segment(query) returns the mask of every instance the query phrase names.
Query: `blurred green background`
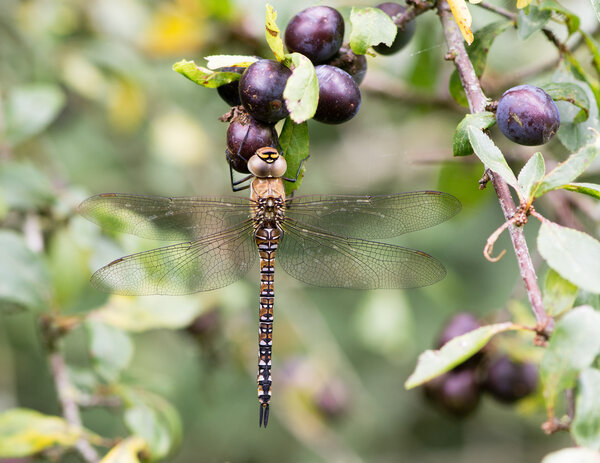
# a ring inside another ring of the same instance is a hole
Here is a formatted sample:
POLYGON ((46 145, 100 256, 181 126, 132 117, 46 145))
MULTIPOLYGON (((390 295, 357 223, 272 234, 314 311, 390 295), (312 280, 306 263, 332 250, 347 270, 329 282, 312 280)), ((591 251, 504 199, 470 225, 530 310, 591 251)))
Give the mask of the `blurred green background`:
MULTIPOLYGON (((446 48, 437 16, 430 12, 417 19, 417 35, 405 50, 391 57, 370 57, 359 115, 341 127, 310 123, 311 155, 300 194, 329 193, 375 194, 434 188, 456 195, 463 203, 463 212, 446 224, 394 241, 433 254, 448 266, 448 278, 433 287, 408 291, 353 291, 307 287, 279 271, 276 280, 272 418, 267 430, 259 430, 255 382, 257 346, 258 267, 242 281, 221 290, 184 297, 109 298, 88 286, 89 274, 116 257, 155 245, 129 236, 107 235, 75 214, 74 207, 86 196, 107 191, 176 196, 231 194, 224 153, 226 125, 216 119, 229 109, 216 92, 198 87, 171 70, 172 63, 183 58, 202 63, 202 57, 213 54, 255 54, 270 57, 263 35, 264 9, 263 1, 205 0, 2 0, 0 7, 0 103, 3 108, 0 132, 0 210, 3 228, 18 230, 35 250, 38 235, 45 239, 44 260, 50 274, 53 306, 44 309, 72 315, 92 310, 134 333, 135 355, 121 382, 141 386, 168 399, 181 415, 184 433, 180 449, 168 462, 481 462, 538 462, 546 453, 568 445, 567 435, 545 436, 539 428, 544 416, 535 397, 515 407, 502 406, 484 397, 476 414, 462 421, 446 417, 424 401, 421 390, 405 391, 403 385, 421 351, 431 347, 444 321, 456 311, 471 311, 487 321, 508 319, 511 306, 528 322, 515 300, 527 303, 511 251, 496 265, 484 260, 481 251, 487 237, 503 220, 493 189, 476 189, 483 167, 474 159, 451 159, 452 131, 466 112, 448 99, 447 82, 453 66, 443 60, 446 48), (144 312, 153 314, 174 329, 158 329, 144 325, 144 312), (196 315, 201 315, 199 335, 194 336, 184 329, 196 315)), ((14 310, 0 315, 0 411, 20 405, 51 414, 60 413, 34 313, 14 310)), ((493 46, 483 84, 490 97, 497 97, 516 74, 556 59, 556 50, 541 36, 520 43, 514 30, 506 32, 493 46)), ((78 385, 91 381, 85 330, 77 329, 66 338, 67 360, 78 385)), ((107 437, 127 435, 119 413, 94 407, 82 413, 86 426, 107 437)), ((312 2, 273 1, 282 31, 290 17, 312 2)), ((583 29, 593 29, 595 19, 587 2, 574 0, 567 5, 582 17, 583 29)), ((516 166, 534 151, 498 140, 516 166)), ((474 30, 498 18, 473 7, 474 30)), ((565 157, 556 141, 544 147, 544 156, 565 157)), ((329 1, 348 18, 351 2, 329 1)), ((495 249, 511 248, 504 235, 495 249)), ((531 224, 527 231, 531 244, 537 224, 531 224)), ((514 9, 513 1, 494 4, 514 9)))

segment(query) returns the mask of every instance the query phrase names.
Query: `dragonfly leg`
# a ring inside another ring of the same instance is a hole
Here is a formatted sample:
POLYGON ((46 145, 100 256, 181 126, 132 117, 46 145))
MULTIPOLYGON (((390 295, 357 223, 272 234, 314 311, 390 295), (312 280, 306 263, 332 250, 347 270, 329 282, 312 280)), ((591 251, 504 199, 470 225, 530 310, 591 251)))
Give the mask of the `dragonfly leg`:
POLYGON ((233 176, 233 169, 231 163, 229 167, 230 168, 230 172, 231 186, 233 191, 235 192, 250 188, 249 187, 249 185, 250 184, 239 187, 237 186, 247 181, 253 177, 253 175, 251 174, 237 181, 234 181, 233 176))
POLYGON ((283 180, 293 183, 297 181, 301 171, 304 162, 311 156, 309 155, 304 158, 301 161, 299 165, 298 169, 294 178, 282 177, 283 180))

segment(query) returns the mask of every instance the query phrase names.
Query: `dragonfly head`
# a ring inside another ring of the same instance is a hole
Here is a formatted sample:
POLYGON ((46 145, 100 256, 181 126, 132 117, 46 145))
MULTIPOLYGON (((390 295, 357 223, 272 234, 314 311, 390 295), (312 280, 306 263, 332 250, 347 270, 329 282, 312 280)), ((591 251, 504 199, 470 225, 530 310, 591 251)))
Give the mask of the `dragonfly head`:
POLYGON ((272 177, 282 177, 287 169, 287 164, 285 160, 274 147, 263 147, 258 149, 254 155, 248 161, 247 166, 251 173, 257 177, 261 178, 272 177))

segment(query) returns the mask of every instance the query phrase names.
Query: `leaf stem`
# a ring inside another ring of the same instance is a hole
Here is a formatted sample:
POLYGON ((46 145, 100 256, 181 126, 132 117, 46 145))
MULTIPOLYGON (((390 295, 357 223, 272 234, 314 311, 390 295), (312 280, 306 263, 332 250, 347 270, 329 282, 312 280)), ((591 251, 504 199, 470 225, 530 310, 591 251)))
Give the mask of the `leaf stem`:
MULTIPOLYGON (((471 113, 477 113, 485 111, 487 100, 465 48, 461 34, 450 10, 447 0, 439 0, 437 6, 449 51, 452 56, 459 76, 467 97, 471 113)), ((517 227, 510 225, 509 230, 511 240, 517 260, 521 277, 524 283, 533 312, 536 318, 539 333, 547 337, 553 329, 554 321, 545 311, 542 302, 541 292, 537 283, 537 277, 535 271, 523 232, 522 227, 517 227)), ((506 221, 510 221, 515 212, 516 208, 507 184, 499 175, 489 172, 493 184, 503 213, 506 221)))
POLYGON ((402 29, 404 29, 405 25, 412 20, 417 16, 425 12, 434 8, 435 4, 429 1, 425 0, 407 0, 408 7, 404 12, 400 13, 392 18, 393 22, 402 29))
MULTIPOLYGON (((52 347, 49 354, 50 366, 54 381, 63 416, 70 425, 78 428, 82 428, 82 422, 78 405, 76 401, 75 393, 75 389, 68 376, 66 364, 63 356, 54 341, 48 345, 52 347)), ((97 463, 99 459, 98 453, 85 437, 81 437, 75 444, 75 448, 86 462, 91 463, 97 463)))

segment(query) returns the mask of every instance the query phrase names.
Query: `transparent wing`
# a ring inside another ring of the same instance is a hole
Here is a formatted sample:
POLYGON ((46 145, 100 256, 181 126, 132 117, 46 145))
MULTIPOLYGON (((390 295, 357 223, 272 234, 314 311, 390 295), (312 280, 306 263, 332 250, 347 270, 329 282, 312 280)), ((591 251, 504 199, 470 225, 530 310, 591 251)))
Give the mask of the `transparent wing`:
POLYGON ((180 295, 216 289, 230 284, 243 276, 258 257, 256 248, 252 238, 252 221, 229 230, 198 240, 168 246, 119 258, 94 273, 91 279, 92 285, 103 291, 126 295, 180 295))
POLYGON ((174 241, 179 240, 195 240, 230 228, 247 220, 251 215, 250 200, 246 198, 228 197, 181 197, 177 198, 110 193, 93 196, 80 204, 79 211, 84 217, 106 229, 137 235, 145 238, 174 241))
POLYGON ((436 191, 418 191, 391 195, 371 196, 307 196, 292 198, 287 201, 286 216, 306 225, 337 235, 371 239, 379 239, 388 238, 434 226, 451 218, 461 210, 461 204, 454 196, 436 191))
POLYGON ((306 283, 318 286, 364 289, 391 288, 410 288, 426 286, 437 282, 444 278, 446 271, 442 264, 434 258, 423 252, 393 245, 331 235, 289 220, 284 223, 284 233, 277 253, 281 267, 292 276, 306 283))

